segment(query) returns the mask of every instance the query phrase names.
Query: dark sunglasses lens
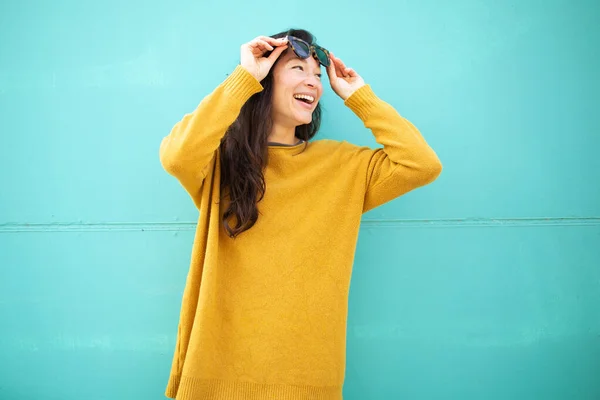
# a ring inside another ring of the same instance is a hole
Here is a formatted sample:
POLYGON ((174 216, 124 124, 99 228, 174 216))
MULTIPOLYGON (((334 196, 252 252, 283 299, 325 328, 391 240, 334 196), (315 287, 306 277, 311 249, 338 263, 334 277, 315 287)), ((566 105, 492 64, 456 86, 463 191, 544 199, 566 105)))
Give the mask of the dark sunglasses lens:
POLYGON ((326 52, 324 52, 321 48, 317 47, 316 46, 315 51, 320 62, 322 64, 326 67, 328 67, 330 61, 328 56, 326 52))
POLYGON ((297 39, 290 36, 289 40, 290 42, 293 46, 297 55, 302 58, 306 58, 310 55, 310 50, 308 44, 303 41, 297 39))

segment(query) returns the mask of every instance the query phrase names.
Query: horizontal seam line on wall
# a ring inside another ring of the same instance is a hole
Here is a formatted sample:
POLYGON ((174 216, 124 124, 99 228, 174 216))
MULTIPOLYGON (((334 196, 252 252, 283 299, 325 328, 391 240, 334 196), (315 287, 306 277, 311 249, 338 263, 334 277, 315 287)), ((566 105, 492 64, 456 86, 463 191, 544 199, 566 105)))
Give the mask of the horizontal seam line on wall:
MULTIPOLYGON (((360 228, 417 228, 432 227, 436 228, 445 227, 515 227, 548 226, 591 226, 600 225, 600 217, 527 217, 523 218, 467 218, 445 219, 362 219, 360 228)), ((0 233, 29 232, 66 232, 125 231, 194 231, 196 227, 196 222, 114 222, 96 223, 92 222, 52 223, 6 223, 0 224, 0 233)))

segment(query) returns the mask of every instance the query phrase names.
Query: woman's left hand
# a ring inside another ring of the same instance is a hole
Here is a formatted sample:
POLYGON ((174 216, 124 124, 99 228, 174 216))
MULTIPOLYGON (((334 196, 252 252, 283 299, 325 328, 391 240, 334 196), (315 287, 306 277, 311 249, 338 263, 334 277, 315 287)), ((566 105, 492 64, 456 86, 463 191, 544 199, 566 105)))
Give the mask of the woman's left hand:
POLYGON ((331 86, 335 93, 345 101, 354 92, 365 84, 364 80, 351 68, 346 67, 342 60, 334 56, 334 54, 330 52, 330 58, 331 62, 329 67, 327 67, 327 72, 331 86))

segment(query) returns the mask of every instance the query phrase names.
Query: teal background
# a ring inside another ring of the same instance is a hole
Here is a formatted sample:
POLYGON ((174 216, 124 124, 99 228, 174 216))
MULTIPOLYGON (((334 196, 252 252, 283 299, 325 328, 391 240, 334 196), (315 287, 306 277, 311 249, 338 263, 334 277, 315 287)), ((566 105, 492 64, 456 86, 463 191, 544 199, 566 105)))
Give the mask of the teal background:
MULTIPOLYGON (((74 399, 162 399, 173 352, 180 301, 191 252, 196 210, 176 181, 162 170, 157 156, 160 139, 237 65, 240 45, 260 34, 271 34, 292 26, 304 27, 364 77, 377 93, 418 126, 443 162, 444 170, 438 181, 363 215, 351 289, 345 399, 600 399, 600 98, 600 11, 594 1, 329 1, 278 2, 154 1, 44 1, 1 2, 0 17, 0 400, 74 399)), ((324 123, 319 136, 377 146, 371 134, 331 91, 325 78, 324 123)))

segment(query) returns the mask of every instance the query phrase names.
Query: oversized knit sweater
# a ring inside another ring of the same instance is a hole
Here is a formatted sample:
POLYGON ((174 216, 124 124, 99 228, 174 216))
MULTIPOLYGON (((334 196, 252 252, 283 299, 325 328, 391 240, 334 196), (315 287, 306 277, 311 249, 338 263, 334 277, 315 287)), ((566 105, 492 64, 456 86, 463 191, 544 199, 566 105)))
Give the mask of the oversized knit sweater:
POLYGON ((182 300, 175 349, 165 396, 182 400, 341 400, 345 371, 347 306, 352 267, 362 214, 416 188, 432 182, 441 172, 441 162, 414 125, 400 115, 393 107, 376 96, 369 85, 359 88, 344 102, 372 133, 382 148, 372 148, 329 139, 312 140, 307 143, 288 146, 268 145, 268 164, 264 172, 267 192, 257 205, 260 215, 254 226, 234 239, 228 236, 220 222, 226 203, 220 200, 220 142, 248 99, 263 89, 262 85, 239 64, 215 90, 204 98, 193 112, 185 114, 161 142, 160 159, 165 170, 176 178, 190 195, 199 212, 190 265, 182 300))

